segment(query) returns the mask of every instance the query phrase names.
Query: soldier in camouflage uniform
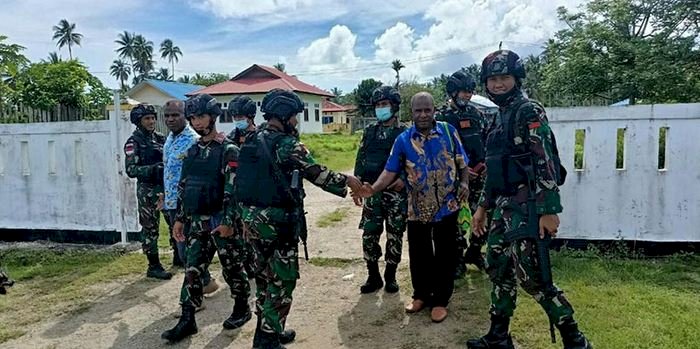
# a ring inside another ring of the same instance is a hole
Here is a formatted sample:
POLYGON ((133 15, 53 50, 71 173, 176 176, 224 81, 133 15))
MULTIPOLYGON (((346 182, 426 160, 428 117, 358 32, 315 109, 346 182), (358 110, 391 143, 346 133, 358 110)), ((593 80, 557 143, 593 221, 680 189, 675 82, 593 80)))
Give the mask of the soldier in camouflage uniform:
POLYGON ((343 197, 347 194, 347 185, 358 191, 362 184, 353 176, 347 176, 330 170, 314 161, 306 147, 299 142, 296 127, 298 123, 297 114, 303 111, 304 107, 299 97, 292 92, 275 89, 265 95, 261 106, 267 123, 254 134, 246 138, 246 142, 241 148, 236 185, 236 194, 241 206, 241 212, 246 234, 253 246, 257 262, 256 281, 257 289, 256 312, 258 320, 253 342, 253 348, 276 349, 285 348, 281 345, 291 341, 295 338, 295 332, 284 327, 291 305, 293 292, 299 277, 298 248, 299 235, 304 231, 302 178, 330 193, 343 197))
POLYGON ((131 178, 137 178, 137 191, 139 222, 142 227, 141 234, 143 252, 147 257, 149 263, 146 276, 159 279, 170 279, 172 274, 165 271, 160 262, 157 243, 159 235, 160 212, 157 207, 159 199, 163 194, 163 146, 166 138, 161 134, 155 131, 155 126, 157 113, 153 105, 141 104, 131 109, 130 120, 137 128, 126 142, 124 146, 126 174, 131 178))
POLYGON ((549 319, 560 331, 565 349, 591 349, 591 345, 580 331, 573 317, 574 310, 561 291, 555 286, 544 281, 535 238, 510 238, 515 233, 530 224, 538 224, 539 239, 543 239, 546 233, 555 237, 559 224, 558 214, 562 211, 558 186, 563 183, 556 144, 543 107, 539 103, 526 99, 521 90, 522 80, 525 76, 525 70, 517 54, 507 50, 500 50, 488 55, 482 63, 481 81, 486 87, 489 98, 500 107, 500 113, 489 128, 486 146, 486 163, 488 171, 482 198, 473 219, 474 233, 485 234, 486 209, 494 209, 488 236, 487 259, 487 271, 493 283, 490 312, 491 316, 491 328, 485 336, 467 341, 467 347, 474 349, 498 348, 503 349, 514 348, 508 327, 515 308, 518 282, 543 307, 549 319), (528 222, 528 207, 536 204, 536 223, 528 222), (523 159, 532 165, 522 167, 523 159))
MULTIPOLYGON (((367 264, 368 277, 365 283, 360 288, 361 293, 372 293, 382 288, 383 281, 379 271, 378 260, 383 255, 379 241, 386 221, 387 238, 385 253, 386 268, 384 274, 385 288, 386 292, 393 293, 400 291, 395 277, 398 264, 401 260, 403 234, 406 229, 407 199, 404 181, 398 177, 387 189, 373 195, 365 200, 359 228, 364 230, 362 237, 364 258, 367 264)), ((373 91, 372 100, 378 122, 371 124, 365 128, 357 155, 354 171, 354 175, 364 182, 374 183, 383 170, 395 140, 406 128, 398 121, 398 113, 401 100, 399 93, 395 88, 388 86, 381 86, 373 91)), ((356 198, 356 204, 361 205, 361 198, 356 198)))
MULTIPOLYGON (((242 146, 247 136, 256 132, 256 127, 254 120, 257 111, 257 107, 254 101, 250 98, 246 96, 236 96, 228 103, 228 112, 233 117, 234 123, 234 129, 229 133, 228 138, 232 140, 238 147, 242 146)), ((254 278, 255 274, 255 254, 250 244, 246 242, 247 247, 245 267, 249 278, 254 278)))
MULTIPOLYGON (((460 70, 452 74, 448 79, 446 85, 446 91, 450 99, 447 106, 443 107, 436 116, 436 120, 447 122, 457 129, 465 151, 469 158, 469 169, 470 176, 469 180, 470 194, 468 199, 470 208, 473 214, 477 208, 480 194, 483 187, 485 172, 485 151, 484 146, 486 123, 484 115, 474 106, 468 103, 477 85, 474 79, 464 71, 460 70)), ((457 264, 455 275, 456 280, 463 277, 466 271, 466 264, 472 264, 480 269, 484 269, 484 259, 481 253, 481 249, 485 243, 485 236, 470 235, 468 248, 466 236, 470 231, 461 231, 457 236, 457 245, 458 249, 457 264)))
POLYGON ((185 108, 186 115, 192 127, 202 137, 188 151, 183 163, 182 175, 178 188, 178 196, 176 221, 173 228, 173 234, 178 241, 186 240, 186 270, 180 297, 182 315, 178 323, 174 328, 163 333, 162 338, 172 341, 178 341, 198 331, 195 319, 195 308, 201 306, 203 299, 203 286, 201 276, 210 263, 210 250, 215 249, 219 256, 224 278, 230 287, 232 297, 235 301, 232 314, 222 325, 227 329, 234 329, 242 326, 253 317, 248 302, 250 294, 250 285, 243 265, 245 256, 245 242, 240 225, 235 224, 238 219, 236 202, 234 192, 234 182, 238 160, 238 148, 223 134, 216 131, 215 122, 222 112, 215 99, 208 95, 200 95, 187 101, 185 108), (185 237, 184 230, 185 223, 190 225, 185 237))

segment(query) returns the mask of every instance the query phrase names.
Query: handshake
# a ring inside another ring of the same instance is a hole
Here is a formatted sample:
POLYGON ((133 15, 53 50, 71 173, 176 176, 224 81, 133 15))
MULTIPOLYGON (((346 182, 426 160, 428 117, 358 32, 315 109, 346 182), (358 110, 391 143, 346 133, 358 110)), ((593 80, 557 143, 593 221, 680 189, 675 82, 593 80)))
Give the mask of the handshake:
POLYGON ((347 185, 351 190, 351 195, 353 199, 357 204, 359 199, 361 203, 362 198, 366 198, 371 196, 374 192, 371 184, 366 182, 364 183, 360 181, 357 177, 353 176, 347 176, 347 185))

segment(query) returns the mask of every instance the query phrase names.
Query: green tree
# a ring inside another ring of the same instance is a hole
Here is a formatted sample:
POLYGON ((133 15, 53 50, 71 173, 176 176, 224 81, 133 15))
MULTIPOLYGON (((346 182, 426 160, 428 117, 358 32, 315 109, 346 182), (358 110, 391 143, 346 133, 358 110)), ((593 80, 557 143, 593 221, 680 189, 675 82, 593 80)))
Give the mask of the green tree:
POLYGON ((168 69, 163 67, 162 69, 161 67, 155 77, 160 80, 167 81, 171 81, 172 79, 172 77, 168 69))
POLYGON ((172 39, 166 39, 161 43, 160 48, 161 58, 166 59, 171 63, 172 69, 172 76, 174 79, 175 71, 174 64, 179 61, 179 57, 181 57, 182 53, 179 47, 174 45, 172 39))
POLYGON ((133 65, 135 56, 134 41, 135 34, 127 31, 123 31, 125 32, 118 34, 118 39, 114 41, 120 46, 114 51, 118 52, 119 58, 125 59, 129 59, 133 67, 133 65))
POLYGON ((114 60, 112 65, 110 67, 110 74, 120 81, 121 90, 126 92, 126 85, 125 81, 128 80, 129 76, 131 73, 131 68, 128 63, 120 59, 118 60, 114 60))
POLYGON ((56 52, 50 52, 46 60, 41 60, 50 63, 57 63, 61 61, 62 60, 58 53, 56 52))
POLYGON ((568 26, 547 43, 545 51, 545 63, 542 68, 543 78, 540 89, 554 105, 568 105, 585 103, 600 98, 608 103, 629 98, 631 105, 641 101, 648 103, 691 102, 700 100, 700 49, 698 43, 700 16, 697 1, 677 0, 592 0, 578 13, 572 13, 562 6, 558 9, 559 18, 568 26))
POLYGON ((16 79, 19 73, 30 61, 21 53, 25 48, 17 44, 5 43, 6 36, 0 35, 0 108, 10 101, 16 98, 16 79))
POLYGON ((397 60, 392 61, 392 70, 394 70, 396 75, 396 80, 395 87, 399 88, 400 82, 400 70, 404 68, 405 68, 405 66, 400 60, 396 59, 397 60))
POLYGON ((105 104, 109 102, 111 94, 101 83, 98 79, 89 73, 83 64, 75 60, 69 60, 56 63, 41 62, 32 64, 27 67, 18 75, 16 84, 20 102, 34 108, 48 110, 59 104, 71 107, 88 107, 95 103, 105 104))
POLYGON ((189 84, 192 83, 192 79, 190 75, 183 75, 176 80, 181 83, 185 83, 189 84))
POLYGON ((274 68, 281 72, 285 72, 286 66, 284 63, 277 62, 279 63, 274 64, 273 67, 274 68))
POLYGON ((193 84, 205 86, 209 86, 220 83, 226 81, 230 79, 230 75, 226 74, 218 73, 211 73, 204 75, 197 73, 192 77, 191 82, 193 84))
POLYGON ((133 51, 134 63, 132 66, 135 76, 134 80, 134 84, 136 84, 144 79, 153 77, 153 71, 155 68, 155 62, 153 58, 154 45, 152 41, 148 40, 141 34, 136 34, 133 39, 133 51))
POLYGON ((57 40, 57 45, 60 49, 65 46, 68 46, 69 54, 69 59, 73 60, 72 55, 72 46, 74 45, 81 46, 81 41, 84 36, 76 31, 76 23, 69 23, 65 18, 59 21, 58 25, 53 26, 54 35, 53 36, 53 40, 57 40))
POLYGON ((331 99, 334 102, 339 103, 340 100, 343 95, 343 91, 341 90, 337 87, 333 87, 330 92, 335 96, 331 99))
POLYGON ((353 92, 355 100, 355 104, 358 108, 358 112, 359 116, 364 117, 374 117, 374 107, 371 101, 371 97, 374 90, 382 85, 382 81, 375 80, 370 78, 361 81, 357 87, 353 92))
POLYGON ((414 80, 412 81, 406 81, 399 86, 399 91, 402 98, 402 102, 399 114, 401 121, 407 122, 412 120, 412 116, 410 102, 411 97, 419 92, 427 92, 431 94, 435 101, 435 107, 439 108, 443 103, 438 96, 444 96, 444 89, 439 90, 431 83, 421 83, 414 80))

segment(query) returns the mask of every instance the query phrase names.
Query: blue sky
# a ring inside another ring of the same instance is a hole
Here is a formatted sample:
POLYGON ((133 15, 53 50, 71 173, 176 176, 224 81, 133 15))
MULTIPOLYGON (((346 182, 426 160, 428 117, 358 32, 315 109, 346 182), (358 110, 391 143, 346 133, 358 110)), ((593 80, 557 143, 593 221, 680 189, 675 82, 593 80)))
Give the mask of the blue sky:
MULTIPOLYGON (((522 55, 538 52, 543 42, 563 26, 556 18, 556 8, 561 5, 574 9, 584 0, 421 0, 407 1, 387 0, 379 2, 372 0, 264 0, 252 1, 230 0, 128 0, 112 1, 78 0, 45 1, 37 0, 3 0, 3 10, 0 14, 0 34, 9 36, 9 41, 27 47, 25 53, 31 60, 39 60, 57 49, 51 38, 53 25, 63 18, 76 23, 78 31, 84 35, 82 47, 73 48, 74 55, 89 66, 89 70, 110 87, 116 87, 118 82, 106 72, 116 57, 114 39, 124 30, 141 33, 158 46, 163 39, 170 38, 183 50, 183 56, 176 65, 176 75, 215 72, 234 74, 255 63, 270 65, 280 62, 285 63, 289 73, 298 75, 300 79, 326 89, 337 86, 346 91, 352 90, 362 78, 372 77, 392 83, 394 74, 389 67, 392 59, 401 59, 407 67, 402 72, 402 78, 424 81, 442 73, 450 73, 459 68, 480 61, 485 54, 496 49, 499 41, 522 55)), ((158 66, 170 66, 165 60, 158 60, 158 66)), ((67 58, 68 53, 65 47, 59 54, 67 58)))

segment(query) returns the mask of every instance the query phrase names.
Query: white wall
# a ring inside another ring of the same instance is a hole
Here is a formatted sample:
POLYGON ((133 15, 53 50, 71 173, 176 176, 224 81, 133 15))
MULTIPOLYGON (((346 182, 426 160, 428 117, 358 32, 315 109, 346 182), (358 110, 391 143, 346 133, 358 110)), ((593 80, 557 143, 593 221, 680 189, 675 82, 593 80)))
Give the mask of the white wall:
MULTIPOLYGON (((49 123, 15 124, 0 124, 0 196, 4 204, 0 206, 0 228, 11 229, 79 230, 100 231, 137 231, 135 196, 122 193, 135 190, 133 183, 118 174, 116 161, 123 161, 123 157, 118 153, 114 142, 124 143, 130 132, 127 128, 117 129, 116 120, 49 123)), ((120 118, 121 126, 128 122, 120 118)), ((120 168, 123 173, 124 166, 121 162, 120 168)))
POLYGON ((173 98, 163 93, 150 85, 147 85, 130 95, 129 97, 142 103, 146 103, 161 107, 165 105, 165 103, 173 98))
POLYGON ((700 241, 700 152, 700 104, 677 104, 673 105, 645 105, 622 107, 554 108, 548 109, 548 115, 558 140, 562 161, 569 172, 567 182, 561 189, 564 210, 560 236, 567 238, 644 240, 653 241, 700 241), (576 129, 585 129, 584 158, 584 169, 574 170, 574 135, 576 129), (616 169, 616 136, 618 128, 626 128, 624 169, 616 169), (666 170, 658 170, 659 127, 669 127, 666 143, 666 170))

